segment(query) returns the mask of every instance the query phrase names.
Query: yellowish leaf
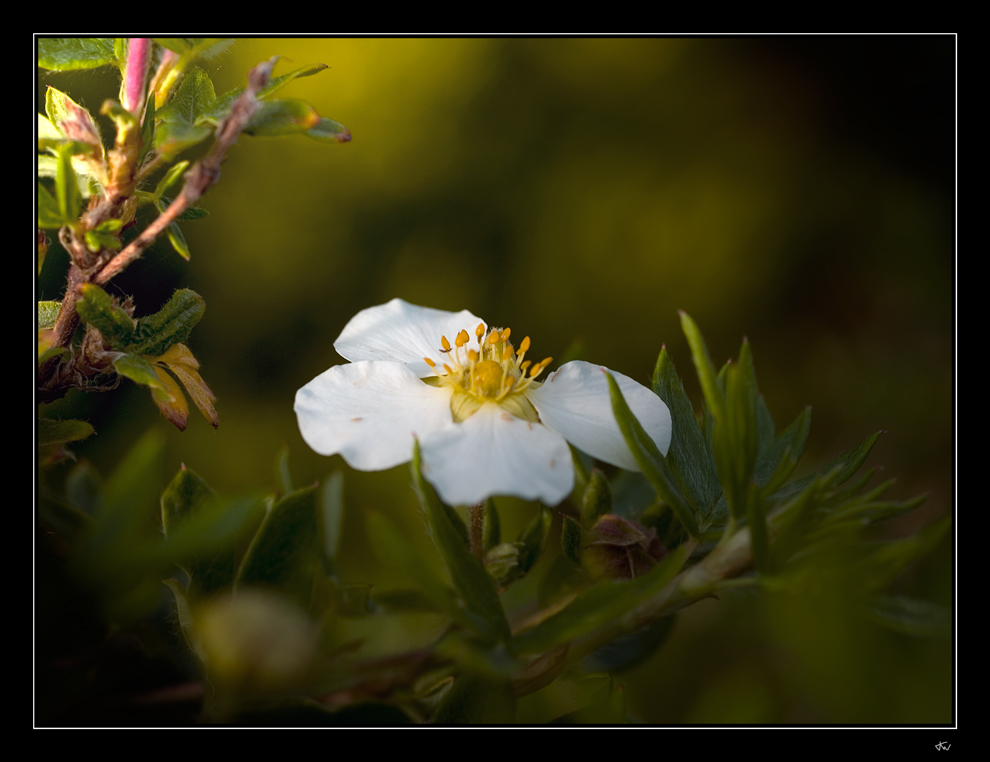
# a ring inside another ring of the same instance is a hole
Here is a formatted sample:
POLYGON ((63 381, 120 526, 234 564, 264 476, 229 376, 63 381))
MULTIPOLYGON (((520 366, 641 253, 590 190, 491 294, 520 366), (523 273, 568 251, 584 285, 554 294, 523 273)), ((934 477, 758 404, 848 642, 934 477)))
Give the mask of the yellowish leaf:
POLYGON ((171 372, 175 374, 182 383, 197 407, 206 419, 216 429, 219 424, 219 418, 213 404, 216 400, 215 396, 198 373, 199 364, 187 346, 180 343, 169 348, 157 361, 166 365, 171 372))
POLYGON ((177 382, 162 368, 155 366, 155 373, 166 389, 152 389, 153 400, 165 417, 182 432, 186 428, 188 420, 188 404, 177 382))

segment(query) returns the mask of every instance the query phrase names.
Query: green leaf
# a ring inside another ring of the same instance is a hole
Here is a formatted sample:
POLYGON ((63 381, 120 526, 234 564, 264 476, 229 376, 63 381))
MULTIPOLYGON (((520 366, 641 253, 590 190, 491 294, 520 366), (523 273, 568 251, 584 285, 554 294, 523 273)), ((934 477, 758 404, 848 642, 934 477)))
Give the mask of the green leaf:
POLYGON ((600 516, 612 512, 612 505, 613 501, 609 484, 603 472, 597 468, 593 468, 582 497, 581 516, 582 525, 586 528, 590 528, 600 516))
POLYGON ((101 66, 118 63, 118 58, 114 51, 114 38, 38 38, 38 66, 49 70, 64 71, 94 68, 101 66))
MULTIPOLYGON (((168 188, 176 182, 183 174, 189 165, 189 161, 184 160, 177 163, 168 170, 159 182, 153 194, 156 199, 160 199, 168 188)), ((163 207, 158 208, 161 211, 163 207)))
POLYGON ((510 643, 510 652, 515 654, 542 653, 557 645, 567 642, 617 620, 661 591, 680 570, 687 558, 688 545, 682 545, 665 556, 655 567, 645 574, 632 580, 601 582, 583 591, 565 608, 532 628, 517 635, 510 643))
POLYGON ((487 623, 492 637, 501 641, 509 637, 509 628, 495 584, 483 565, 471 552, 464 527, 453 521, 447 508, 440 502, 433 489, 422 476, 420 448, 417 439, 414 444, 411 468, 415 487, 426 515, 434 541, 447 567, 453 582, 467 607, 487 623))
POLYGON ((248 550, 238 572, 236 583, 238 588, 254 585, 265 585, 278 588, 308 608, 313 576, 320 551, 319 544, 316 486, 311 486, 285 495, 271 507, 248 550))
POLYGON ((644 627, 620 637, 595 651, 583 660, 582 667, 587 672, 607 672, 613 674, 631 670, 655 654, 671 634, 676 617, 672 614, 658 619, 644 627))
POLYGON ((215 96, 212 82, 207 74, 199 68, 193 68, 183 80, 172 99, 154 114, 158 122, 155 133, 154 146, 166 157, 173 156, 207 138, 212 134, 216 121, 211 115, 214 106, 215 96))
POLYGON ((538 559, 543 549, 553 519, 551 511, 544 506, 520 535, 518 540, 520 548, 516 578, 520 578, 530 571, 538 559))
POLYGON ((515 715, 515 696, 510 682, 506 680, 496 680, 485 675, 475 674, 464 674, 456 677, 453 685, 441 701, 433 721, 437 725, 454 725, 505 724, 513 722, 515 715))
POLYGON ((682 329, 687 339, 706 403, 715 421, 723 419, 724 393, 718 383, 708 351, 700 331, 695 323, 686 312, 680 311, 682 329))
POLYGON ((77 420, 59 420, 39 419, 37 429, 38 447, 44 446, 62 444, 84 439, 93 434, 95 430, 88 422, 77 420))
POLYGON ((789 427, 774 439, 773 443, 762 452, 754 470, 757 483, 762 486, 761 495, 768 497, 775 494, 786 482, 796 467, 803 452, 810 429, 811 408, 807 407, 789 427))
POLYGON ((335 471, 325 482, 320 493, 321 520, 323 543, 323 554, 330 571, 335 571, 339 547, 343 529, 344 510, 343 487, 343 474, 339 471, 335 471))
POLYGON ((316 111, 306 102, 294 99, 280 99, 282 100, 260 102, 259 107, 244 129, 245 133, 255 136, 275 137, 303 132, 311 129, 319 123, 320 118, 316 111))
POLYGON ((674 477, 652 439, 644 430, 629 408, 618 385, 610 374, 606 374, 609 386, 612 408, 621 432, 642 471, 657 492, 672 508, 680 521, 692 536, 698 536, 699 530, 696 517, 686 502, 674 477))
POLYGON ((561 546, 561 553, 567 560, 576 565, 580 565, 579 551, 582 540, 582 533, 580 524, 573 518, 565 514, 562 519, 561 538, 560 542, 561 546))
POLYGON ((61 308, 61 302, 55 301, 39 301, 37 304, 37 326, 38 330, 50 329, 54 326, 61 308))
POLYGON ((190 289, 179 289, 157 313, 137 319, 133 343, 126 348, 132 354, 159 356, 175 344, 185 342, 193 328, 201 319, 205 311, 205 302, 200 295, 190 289))
POLYGON ((952 620, 950 611, 939 605, 923 600, 901 595, 874 594, 868 601, 866 611, 868 617, 878 624, 894 631, 916 637, 945 637, 951 633, 952 620))
POLYGON ((124 376, 141 385, 148 386, 159 398, 170 399, 171 395, 159 378, 154 366, 149 362, 141 357, 131 354, 123 354, 114 361, 114 367, 117 373, 124 376))
POLYGON ((713 445, 715 460, 719 477, 732 515, 738 520, 749 512, 748 496, 754 494, 750 488, 758 454, 757 391, 749 344, 744 340, 738 363, 727 364, 725 379, 725 400, 721 418, 716 414, 713 445))
POLYGON ((305 133, 307 136, 320 142, 329 143, 343 143, 348 142, 353 138, 348 128, 341 124, 325 117, 320 117, 316 125, 308 129, 305 133))
POLYGON ((81 197, 78 181, 71 160, 73 153, 72 144, 64 144, 59 147, 57 161, 56 188, 56 199, 58 211, 61 218, 68 224, 75 222, 79 215, 81 204, 81 197))
POLYGON ((871 435, 858 446, 847 451, 812 473, 787 484, 778 491, 774 498, 779 500, 800 492, 817 480, 827 480, 827 484, 837 486, 843 484, 856 473, 865 461, 880 435, 885 432, 881 431, 871 435))
POLYGON ((689 504, 699 513, 703 527, 711 521, 715 507, 722 492, 712 451, 701 431, 689 399, 676 372, 675 366, 666 349, 662 348, 655 367, 652 384, 653 391, 664 401, 670 411, 672 419, 672 440, 667 456, 668 465, 689 504))
POLYGON ((488 498, 485 502, 483 508, 483 524, 482 528, 483 538, 483 549, 486 551, 500 543, 500 521, 498 511, 493 498, 488 498))
POLYGON ((88 283, 81 286, 79 299, 76 305, 78 314, 83 321, 97 328, 113 349, 121 350, 130 345, 135 333, 135 321, 122 309, 114 304, 109 294, 96 284, 88 283))
POLYGON ((366 531, 375 554, 385 563, 394 565, 405 573, 418 586, 420 593, 437 608, 452 617, 454 621, 471 630, 489 634, 489 629, 485 620, 462 609, 456 600, 453 593, 425 560, 420 558, 408 540, 392 522, 380 513, 368 510, 366 517, 366 531))

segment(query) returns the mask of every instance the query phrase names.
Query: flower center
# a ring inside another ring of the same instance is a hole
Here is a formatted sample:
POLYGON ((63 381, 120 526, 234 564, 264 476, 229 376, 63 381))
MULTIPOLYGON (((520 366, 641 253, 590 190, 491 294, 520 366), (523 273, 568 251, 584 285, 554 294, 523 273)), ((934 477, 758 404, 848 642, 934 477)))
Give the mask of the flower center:
POLYGON ((518 354, 509 339, 511 332, 510 328, 490 330, 486 335, 483 323, 479 324, 472 339, 466 330, 462 330, 455 336, 453 347, 445 335, 441 337, 439 352, 446 356, 439 363, 427 357, 423 359, 433 370, 436 375, 423 380, 433 385, 454 387, 450 405, 456 422, 464 421, 488 401, 498 404, 516 417, 535 422, 539 420, 537 412, 524 396, 525 389, 540 386, 536 379, 553 359, 549 357, 535 364, 524 358, 531 344, 528 336, 520 342, 518 354))

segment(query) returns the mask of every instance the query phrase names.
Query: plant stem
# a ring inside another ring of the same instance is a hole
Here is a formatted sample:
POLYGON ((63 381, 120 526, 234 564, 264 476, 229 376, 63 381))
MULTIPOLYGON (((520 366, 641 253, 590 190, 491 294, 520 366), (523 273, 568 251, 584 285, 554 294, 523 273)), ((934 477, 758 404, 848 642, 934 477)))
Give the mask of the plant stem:
POLYGON ((483 528, 484 524, 483 503, 470 506, 470 545, 473 555, 484 564, 484 549, 483 528))

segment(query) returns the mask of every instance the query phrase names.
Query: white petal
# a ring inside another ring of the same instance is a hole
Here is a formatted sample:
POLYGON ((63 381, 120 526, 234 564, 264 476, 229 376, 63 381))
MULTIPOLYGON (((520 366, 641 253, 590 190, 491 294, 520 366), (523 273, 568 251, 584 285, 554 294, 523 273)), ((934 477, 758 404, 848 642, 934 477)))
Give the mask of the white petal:
POLYGON ((335 350, 343 357, 353 362, 365 360, 382 360, 403 362, 410 366, 420 378, 434 374, 423 358, 428 357, 439 364, 443 357, 441 342, 442 335, 453 345, 457 334, 465 329, 471 338, 468 347, 477 345, 476 327, 484 322, 469 311, 451 312, 413 305, 396 298, 387 303, 362 310, 349 321, 334 344, 335 350))
POLYGON ((530 500, 539 500, 547 505, 556 505, 571 492, 573 485, 573 464, 569 448, 563 438, 538 423, 531 423, 515 417, 494 403, 487 403, 464 422, 424 435, 421 439, 424 477, 435 487, 441 499, 451 505, 474 505, 494 495, 508 495, 530 500))
MULTIPOLYGON (((572 362, 564 365, 551 375, 540 388, 525 393, 538 412, 542 423, 564 436, 566 440, 595 458, 632 471, 640 470, 619 429, 612 410, 605 368, 584 362, 572 362)), ((671 436, 671 418, 665 403, 650 390, 625 375, 608 370, 617 382, 630 409, 664 455, 668 452, 671 436)))
POLYGON ((412 456, 413 438, 446 427, 454 426, 450 410, 451 387, 441 388, 426 385, 405 364, 394 362, 357 362, 332 367, 298 390, 294 406, 302 436, 313 450, 324 455, 341 454, 350 467, 366 471, 383 470, 409 461, 412 456))

